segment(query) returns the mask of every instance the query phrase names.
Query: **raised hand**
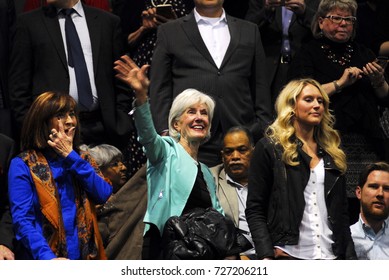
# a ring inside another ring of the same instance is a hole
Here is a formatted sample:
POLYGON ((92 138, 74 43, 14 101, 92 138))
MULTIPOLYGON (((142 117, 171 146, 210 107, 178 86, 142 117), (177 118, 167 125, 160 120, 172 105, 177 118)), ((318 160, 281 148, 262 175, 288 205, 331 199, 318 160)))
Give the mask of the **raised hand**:
POLYGON ((52 147, 55 152, 62 157, 67 157, 73 149, 73 141, 76 127, 74 126, 71 127, 65 131, 61 118, 62 117, 58 117, 58 131, 56 128, 52 128, 50 133, 49 135, 49 139, 47 142, 50 147, 52 147))
POLYGON ((136 64, 131 58, 124 54, 121 59, 114 62, 114 69, 117 73, 115 77, 127 84, 135 91, 136 101, 136 105, 139 106, 147 101, 147 95, 150 82, 147 76, 147 72, 149 68, 149 65, 143 65, 140 69, 136 64))

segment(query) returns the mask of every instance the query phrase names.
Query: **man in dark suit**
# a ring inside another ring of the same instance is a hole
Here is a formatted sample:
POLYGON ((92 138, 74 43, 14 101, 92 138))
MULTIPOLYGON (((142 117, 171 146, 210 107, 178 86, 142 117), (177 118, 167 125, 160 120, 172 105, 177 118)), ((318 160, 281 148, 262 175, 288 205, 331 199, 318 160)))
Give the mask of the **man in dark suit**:
POLYGON ((109 143, 121 147, 128 134, 131 127, 131 120, 127 113, 131 105, 130 96, 123 90, 121 91, 115 81, 113 69, 113 62, 123 54, 123 44, 120 29, 120 21, 118 17, 110 13, 83 4, 78 0, 48 0, 48 6, 23 14, 18 17, 13 51, 11 59, 10 82, 10 94, 13 110, 20 129, 24 116, 33 100, 39 95, 46 91, 67 92, 77 100, 80 91, 75 69, 68 65, 68 53, 65 17, 60 10, 73 8, 75 12, 71 15, 80 40, 90 80, 90 85, 93 95, 93 105, 85 110, 81 109, 80 118, 84 143, 89 144, 109 143))
POLYGON ((14 31, 16 16, 15 8, 14 4, 14 0, 0 0, 0 121, 0 133, 3 133, 10 137, 13 137, 9 97, 8 90, 8 75, 9 59, 12 43, 12 39, 14 31))
POLYGON ((179 93, 188 88, 194 88, 210 95, 216 102, 215 112, 211 130, 211 139, 199 148, 199 160, 212 167, 221 162, 220 152, 223 134, 232 126, 245 125, 253 134, 256 141, 260 138, 270 119, 270 96, 269 89, 266 79, 265 57, 259 32, 257 26, 249 22, 226 15, 223 9, 223 0, 194 0, 195 8, 190 15, 162 25, 158 28, 157 43, 154 53, 151 67, 150 102, 154 123, 158 132, 163 133, 167 128, 169 110, 173 100, 179 93))
POLYGON ((266 56, 266 61, 264 61, 267 70, 266 74, 271 91, 271 105, 275 115, 274 104, 276 99, 280 91, 287 81, 287 73, 291 61, 295 53, 303 43, 309 41, 312 37, 312 33, 310 27, 314 15, 321 0, 288 0, 284 1, 278 0, 249 0, 249 7, 245 19, 258 25, 263 42, 263 45, 266 56))
POLYGON ((13 230, 11 214, 10 214, 8 198, 8 189, 7 178, 8 166, 11 159, 14 154, 14 141, 10 138, 5 135, 0 133, 0 200, 0 260, 13 260, 15 257, 14 253, 15 237, 13 230))

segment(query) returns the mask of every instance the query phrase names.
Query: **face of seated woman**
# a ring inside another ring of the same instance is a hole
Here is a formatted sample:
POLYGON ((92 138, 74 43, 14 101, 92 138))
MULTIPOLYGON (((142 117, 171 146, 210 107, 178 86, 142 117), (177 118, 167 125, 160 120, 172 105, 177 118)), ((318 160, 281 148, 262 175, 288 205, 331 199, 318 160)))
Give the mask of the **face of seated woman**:
POLYGON ((324 17, 319 17, 319 26, 323 33, 325 37, 335 42, 342 43, 347 42, 351 38, 356 21, 350 11, 336 8, 331 11, 324 17))
POLYGON ((182 139, 183 140, 189 142, 189 143, 194 142, 201 142, 207 137, 209 130, 209 119, 208 110, 207 106, 203 103, 197 103, 185 109, 184 113, 180 116, 179 120, 174 123, 174 127, 180 134, 180 143, 182 139))
POLYGON ((127 181, 127 169, 125 165, 123 163, 121 159, 115 158, 109 163, 109 164, 100 168, 104 176, 109 179, 112 183, 113 189, 113 193, 116 193, 127 181))

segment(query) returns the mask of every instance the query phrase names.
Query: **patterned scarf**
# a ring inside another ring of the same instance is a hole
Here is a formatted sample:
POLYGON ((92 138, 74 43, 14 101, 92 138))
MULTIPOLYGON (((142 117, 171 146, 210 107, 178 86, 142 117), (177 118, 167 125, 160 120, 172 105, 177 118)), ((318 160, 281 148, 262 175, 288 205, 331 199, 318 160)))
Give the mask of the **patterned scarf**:
MULTIPOLYGON (((67 257, 66 237, 64 227, 60 202, 56 185, 48 163, 42 153, 33 150, 29 150, 20 154, 19 157, 29 166, 38 196, 43 216, 43 234, 54 253, 59 257, 67 257)), ((80 258, 84 260, 95 259, 106 259, 105 253, 100 233, 99 232, 95 209, 95 205, 89 200, 86 194, 76 180, 73 178, 76 199, 78 238, 79 238, 80 258)), ((82 153, 81 157, 90 163, 101 177, 104 178, 98 168, 96 162, 86 153, 82 153)))

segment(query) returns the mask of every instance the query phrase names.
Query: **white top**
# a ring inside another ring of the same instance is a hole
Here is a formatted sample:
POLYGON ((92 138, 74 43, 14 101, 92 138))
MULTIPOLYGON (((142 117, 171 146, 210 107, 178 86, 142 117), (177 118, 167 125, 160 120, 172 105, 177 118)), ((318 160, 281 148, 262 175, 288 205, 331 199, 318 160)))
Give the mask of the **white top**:
MULTIPOLYGON (((93 66, 93 60, 91 43, 87 24, 84 11, 80 0, 72 7, 76 12, 72 12, 71 16, 77 31, 80 40, 84 55, 85 59, 90 80, 91 87, 93 96, 94 104, 91 109, 96 109, 98 100, 97 92, 94 75, 93 66)), ((75 73, 74 68, 68 65, 69 76, 70 78, 69 90, 69 94, 78 102, 78 93, 75 73)), ((62 13, 58 13, 58 18, 60 27, 65 50, 67 56, 67 48, 65 30, 65 17, 62 13)))
POLYGON ((229 184, 235 187, 236 192, 237 194, 239 210, 238 219, 238 228, 247 233, 242 233, 246 238, 253 246, 253 248, 250 249, 244 252, 241 252, 241 255, 247 255, 256 254, 254 247, 254 242, 253 242, 246 218, 245 212, 248 190, 247 185, 244 186, 234 181, 231 177, 226 174, 226 179, 229 184))
POLYGON ((214 61, 218 68, 220 68, 226 52, 230 42, 230 34, 227 23, 226 15, 224 9, 221 17, 216 18, 202 17, 194 8, 194 13, 195 17, 200 33, 205 44, 214 61))
POLYGON ((335 259, 336 257, 332 251, 332 244, 334 243, 332 239, 332 231, 329 227, 328 222, 328 215, 325 200, 324 183, 325 173, 323 160, 322 158, 315 168, 311 169, 310 176, 306 187, 304 191, 305 206, 302 220, 299 229, 299 240, 297 245, 276 246, 295 258, 302 259, 335 259))

